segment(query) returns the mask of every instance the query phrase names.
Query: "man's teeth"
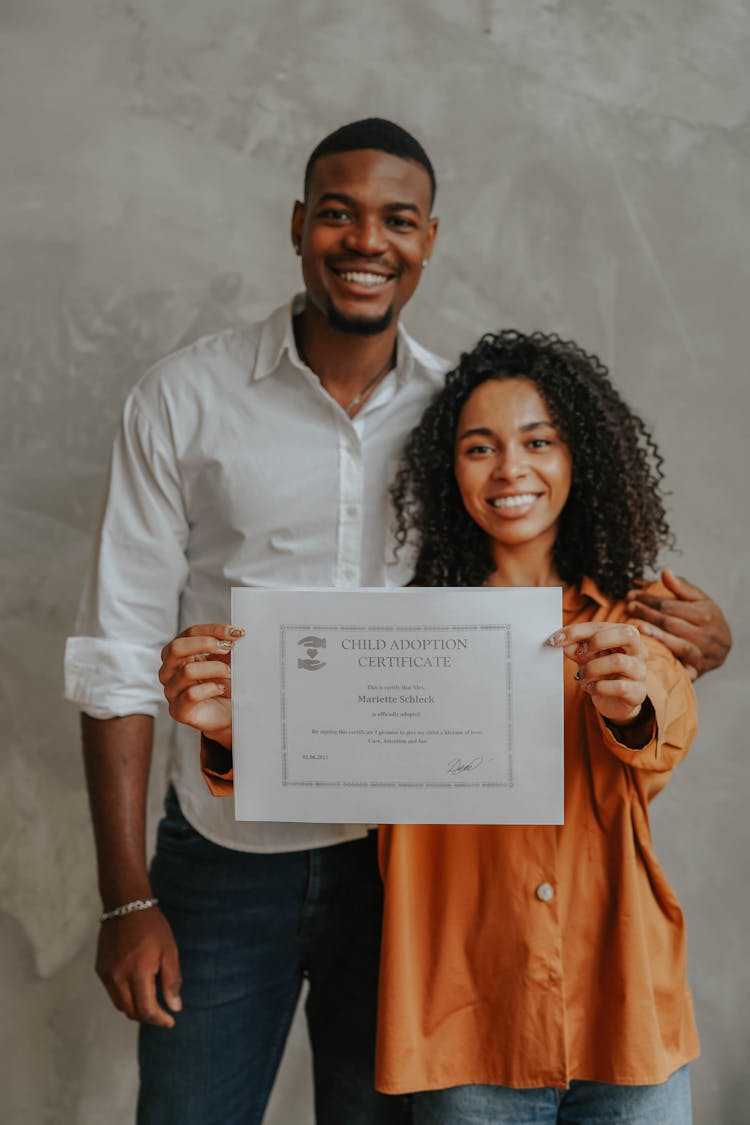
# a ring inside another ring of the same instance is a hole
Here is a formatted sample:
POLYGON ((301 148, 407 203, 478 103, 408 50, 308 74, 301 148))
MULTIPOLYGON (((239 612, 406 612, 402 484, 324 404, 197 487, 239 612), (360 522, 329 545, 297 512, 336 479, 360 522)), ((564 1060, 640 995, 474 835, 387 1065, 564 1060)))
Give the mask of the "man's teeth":
POLYGON ((511 496, 494 498, 488 502, 494 507, 502 509, 520 507, 528 504, 532 502, 536 499, 536 494, 520 494, 511 496))
POLYGON ((385 284, 389 279, 385 276, 368 272, 352 271, 342 272, 338 275, 347 282, 370 287, 376 287, 385 284))

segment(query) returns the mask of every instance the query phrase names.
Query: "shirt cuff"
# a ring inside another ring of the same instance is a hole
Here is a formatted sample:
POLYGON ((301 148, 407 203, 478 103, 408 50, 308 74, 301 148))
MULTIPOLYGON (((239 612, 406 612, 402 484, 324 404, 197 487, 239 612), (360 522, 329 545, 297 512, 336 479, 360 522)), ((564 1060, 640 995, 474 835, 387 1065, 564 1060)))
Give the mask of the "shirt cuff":
POLYGON ((231 796, 234 790, 232 756, 230 751, 201 733, 200 762, 201 770, 207 785, 212 795, 219 797, 231 796))
POLYGON ((164 698, 158 679, 160 660, 159 650, 148 646, 87 636, 74 636, 67 639, 65 654, 65 697, 94 718, 121 716, 136 713, 147 714, 155 717, 164 698))

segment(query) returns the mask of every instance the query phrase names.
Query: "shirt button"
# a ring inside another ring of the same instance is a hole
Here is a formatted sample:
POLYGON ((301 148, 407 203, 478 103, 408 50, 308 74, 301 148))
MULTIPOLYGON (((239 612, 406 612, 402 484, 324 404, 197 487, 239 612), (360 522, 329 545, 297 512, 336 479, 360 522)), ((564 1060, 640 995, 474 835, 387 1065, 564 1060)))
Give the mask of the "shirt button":
POLYGON ((555 892, 551 884, 543 881, 536 889, 536 897, 543 902, 550 902, 554 898, 555 892))

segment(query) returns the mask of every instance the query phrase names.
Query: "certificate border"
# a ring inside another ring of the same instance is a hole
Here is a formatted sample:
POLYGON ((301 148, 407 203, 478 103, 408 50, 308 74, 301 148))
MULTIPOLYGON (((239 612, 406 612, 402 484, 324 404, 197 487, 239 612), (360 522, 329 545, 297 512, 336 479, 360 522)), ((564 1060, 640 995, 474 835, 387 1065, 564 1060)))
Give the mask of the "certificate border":
POLYGON ((280 625, 280 693, 281 775, 282 786, 317 788, 379 788, 384 789, 495 788, 514 789, 513 764, 513 740, 512 625, 504 623, 457 625, 359 625, 353 626, 322 624, 295 624, 285 623, 280 625), (286 640, 287 630, 301 630, 313 634, 321 630, 355 632, 434 632, 500 630, 505 632, 505 639, 506 745, 505 749, 506 781, 467 781, 405 782, 361 781, 341 782, 321 780, 293 780, 288 775, 289 754, 287 737, 286 662, 287 651, 286 640))

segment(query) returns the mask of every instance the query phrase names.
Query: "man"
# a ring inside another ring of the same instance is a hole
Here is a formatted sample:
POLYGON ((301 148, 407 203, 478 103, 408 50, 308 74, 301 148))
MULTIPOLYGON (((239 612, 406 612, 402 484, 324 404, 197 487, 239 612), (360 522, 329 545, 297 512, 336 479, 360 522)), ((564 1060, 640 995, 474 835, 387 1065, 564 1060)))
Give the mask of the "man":
MULTIPOLYGON (((141 1022, 139 1122, 206 1125, 261 1122, 303 978, 309 978, 307 1014, 313 1057, 317 1121, 322 1125, 401 1121, 403 1105, 372 1092, 372 1073, 380 898, 373 840, 362 826, 234 823, 230 803, 212 799, 199 772, 196 733, 179 724, 173 732, 169 791, 150 876, 144 856, 145 803, 160 649, 181 627, 194 622, 227 620, 231 585, 352 587, 404 584, 410 573, 387 550, 387 483, 402 442, 442 380, 447 364, 415 343, 399 324, 399 314, 414 291, 433 248, 438 222, 431 215, 436 180, 428 156, 413 137, 388 121, 370 119, 337 129, 314 150, 306 170, 304 200, 293 207, 292 242, 301 259, 306 294, 259 325, 203 340, 158 364, 128 397, 115 449, 97 553, 67 653, 67 695, 82 707, 84 748, 104 910, 96 967, 116 1007, 141 1022)), ((721 663, 729 640, 720 611, 699 592, 685 586, 677 644, 695 646, 693 662, 721 663), (704 638, 713 629, 719 657, 704 638)), ((673 628, 669 613, 652 627, 673 628)), ((664 614, 664 607, 644 606, 643 613, 664 614)))

